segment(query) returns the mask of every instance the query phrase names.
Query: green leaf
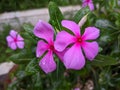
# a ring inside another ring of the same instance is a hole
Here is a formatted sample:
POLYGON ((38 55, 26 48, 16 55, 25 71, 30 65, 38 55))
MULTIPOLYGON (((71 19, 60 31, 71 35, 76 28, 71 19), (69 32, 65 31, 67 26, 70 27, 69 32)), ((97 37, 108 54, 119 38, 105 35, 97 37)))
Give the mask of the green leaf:
POLYGON ((120 51, 120 33, 118 36, 118 47, 120 51))
POLYGON ((98 19, 95 24, 95 26, 99 28, 109 29, 113 28, 111 29, 115 29, 110 21, 105 19, 98 19))
POLYGON ((34 27, 30 24, 24 24, 23 27, 26 32, 30 34, 33 34, 33 29, 34 27))
POLYGON ((102 55, 98 55, 92 62, 89 62, 93 65, 98 66, 105 66, 114 65, 118 64, 118 61, 115 59, 109 56, 102 55))
POLYGON ((17 85, 19 82, 20 81, 16 80, 15 81, 10 83, 7 88, 7 90, 17 90, 17 85))
POLYGON ((42 86, 43 88, 42 84, 40 72, 36 73, 31 77, 33 78, 32 81, 34 84, 34 90, 42 90, 42 86))
POLYGON ((59 31, 62 30, 61 22, 64 18, 60 10, 57 5, 53 2, 50 2, 48 7, 49 9, 50 21, 49 21, 53 26, 55 29, 55 30, 59 31))
POLYGON ((33 33, 33 29, 34 29, 33 25, 29 24, 25 24, 24 23, 23 28, 29 36, 27 37, 31 37, 31 40, 35 42, 37 39, 35 35, 33 33))
POLYGON ((80 23, 79 22, 83 17, 89 13, 90 13, 90 11, 88 7, 84 7, 86 8, 81 8, 75 15, 73 18, 73 19, 76 23, 80 23))
POLYGON ((39 64, 37 59, 35 58, 31 60, 27 66, 25 70, 27 74, 33 74, 38 72, 39 70, 39 64))
POLYGON ((22 70, 21 70, 17 72, 16 76, 18 80, 21 80, 27 76, 26 72, 22 70))
POLYGON ((117 6, 118 6, 118 0, 110 0, 109 3, 109 4, 112 10, 113 9, 117 6))
POLYGON ((12 55, 7 59, 11 61, 12 61, 17 64, 24 64, 29 62, 31 58, 29 57, 31 56, 28 56, 26 51, 24 50, 23 50, 20 52, 12 55))
POLYGON ((104 85, 109 85, 110 82, 111 84, 111 80, 112 76, 111 78, 111 72, 110 67, 106 67, 108 68, 104 68, 99 75, 99 82, 100 86, 103 86, 104 88, 104 85))

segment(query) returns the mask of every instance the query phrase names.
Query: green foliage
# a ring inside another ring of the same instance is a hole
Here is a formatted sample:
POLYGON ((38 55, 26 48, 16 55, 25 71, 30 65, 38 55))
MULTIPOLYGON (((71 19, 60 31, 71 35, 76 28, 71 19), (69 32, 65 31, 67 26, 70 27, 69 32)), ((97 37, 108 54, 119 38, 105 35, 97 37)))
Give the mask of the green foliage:
POLYGON ((70 5, 70 4, 75 5, 81 3, 79 0, 33 0, 35 1, 29 0, 21 0, 17 1, 13 0, 1 0, 0 3, 1 8, 0 9, 0 13, 8 11, 8 12, 11 11, 23 10, 30 9, 39 8, 46 7, 48 5, 49 1, 53 1, 57 3, 57 4, 61 6, 70 5))
POLYGON ((24 64, 29 62, 31 57, 32 56, 29 57, 27 52, 24 50, 22 51, 21 51, 12 55, 7 59, 10 61, 12 61, 17 64, 24 64))
POLYGON ((29 74, 33 74, 39 72, 39 68, 40 69, 38 65, 39 62, 37 62, 39 61, 35 58, 31 60, 26 67, 26 73, 29 74))
MULTIPOLYGON (((0 34, 0 42, 3 47, 0 50, 1 55, 0 62, 4 62, 3 61, 2 59, 15 62, 15 63, 19 64, 18 70, 12 75, 17 79, 9 85, 8 90, 18 90, 22 89, 29 90, 70 90, 77 86, 81 85, 84 87, 87 80, 90 79, 94 82, 94 90, 119 90, 120 86, 120 66, 119 68, 120 62, 120 12, 120 8, 118 4, 117 0, 93 0, 94 4, 96 4, 97 3, 99 7, 95 7, 95 11, 89 11, 88 7, 80 9, 71 19, 77 23, 86 15, 87 15, 87 20, 80 30, 84 31, 86 27, 91 26, 95 26, 100 29, 100 37, 96 40, 99 44, 100 48, 99 53, 93 61, 88 61, 87 59, 85 67, 81 70, 77 71, 73 70, 66 70, 62 62, 60 62, 58 58, 55 56, 54 57, 57 64, 57 70, 51 73, 46 75, 40 68, 39 65, 39 59, 36 58, 35 53, 37 42, 40 38, 35 37, 33 33, 34 26, 30 24, 24 24, 20 33, 25 40, 25 47, 23 50, 19 50, 13 51, 12 50, 7 48, 7 45, 5 39, 9 32, 10 28, 8 27, 1 33, 0 34)), ((61 26, 61 22, 64 18, 65 19, 56 3, 54 2, 60 2, 57 0, 51 0, 51 1, 48 5, 49 12, 50 18, 50 24, 54 27, 56 33, 64 28, 61 26)), ((72 2, 71 0, 67 0, 63 2, 65 6, 69 1, 72 2)), ((59 0, 62 1, 64 0, 59 0)))
POLYGON ((88 7, 84 8, 83 8, 78 11, 75 15, 73 19, 76 23, 80 23, 79 22, 82 18, 84 16, 88 14, 89 12, 90 14, 90 11, 88 7))
POLYGON ((105 66, 115 65, 120 63, 115 59, 109 56, 101 55, 97 55, 97 57, 93 60, 95 61, 89 62, 93 65, 98 66, 100 67, 105 66))
POLYGON ((23 28, 25 31, 25 33, 23 34, 25 38, 30 39, 33 41, 31 42, 36 44, 36 41, 39 39, 36 37, 35 36, 33 33, 33 29, 34 29, 33 25, 29 24, 25 24, 24 23, 23 28))
POLYGON ((111 29, 112 25, 110 21, 103 19, 98 19, 95 24, 96 27, 101 28, 107 29, 111 29))
POLYGON ((8 24, 7 26, 4 26, 4 30, 2 31, 0 31, 0 62, 2 62, 6 61, 7 58, 6 57, 10 55, 11 54, 9 53, 13 51, 9 49, 5 49, 7 48, 6 36, 8 35, 11 28, 8 24))
POLYGON ((56 31, 56 32, 62 30, 61 22, 64 18, 60 10, 57 5, 53 2, 50 2, 48 7, 49 9, 50 21, 49 21, 54 27, 56 31))
POLYGON ((120 51, 120 33, 118 36, 118 48, 120 51))

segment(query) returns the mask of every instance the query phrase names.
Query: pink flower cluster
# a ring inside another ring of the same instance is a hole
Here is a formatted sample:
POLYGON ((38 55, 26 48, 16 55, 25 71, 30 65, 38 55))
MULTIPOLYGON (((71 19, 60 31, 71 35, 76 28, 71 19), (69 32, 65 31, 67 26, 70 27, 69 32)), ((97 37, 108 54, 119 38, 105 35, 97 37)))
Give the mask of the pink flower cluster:
POLYGON ((80 27, 73 21, 67 20, 63 20, 61 24, 62 24, 62 26, 70 30, 72 32, 70 33, 69 33, 64 30, 63 30, 56 35, 56 39, 54 39, 54 30, 52 26, 50 24, 40 20, 36 25, 34 28, 34 31, 33 31, 35 35, 36 36, 42 39, 38 41, 36 51, 36 57, 40 57, 42 56, 44 57, 40 60, 39 65, 45 73, 49 73, 55 70, 56 68, 56 64, 54 60, 54 54, 58 56, 59 58, 63 63, 67 69, 73 69, 78 70, 82 69, 85 65, 85 55, 88 60, 92 61, 98 53, 98 51, 99 47, 97 41, 89 42, 89 40, 94 40, 98 38, 99 36, 99 29, 98 29, 95 27, 89 27, 85 28, 85 31, 82 36, 80 32, 80 27))
MULTIPOLYGON (((55 70, 56 68, 56 64, 54 60, 54 55, 57 55, 59 58, 63 63, 67 69, 73 69, 78 70, 82 69, 85 65, 85 55, 88 60, 92 61, 98 53, 98 51, 99 47, 97 41, 89 42, 89 40, 94 40, 98 38, 99 36, 99 29, 98 29, 94 27, 89 27, 85 28, 85 32, 82 34, 81 35, 80 28, 74 21, 67 20, 63 20, 61 23, 63 27, 68 29, 71 33, 68 32, 64 30, 62 30, 56 34, 56 40, 54 37, 54 30, 52 26, 50 24, 40 20, 35 26, 33 31, 34 35, 41 39, 41 40, 38 41, 36 49, 36 57, 42 57, 40 56, 44 57, 40 60, 39 65, 41 68, 45 73, 49 73, 55 70)), ((6 38, 8 45, 11 49, 15 50, 18 48, 23 49, 24 47, 24 40, 16 31, 12 30, 10 31, 10 35, 6 37, 6 38)))

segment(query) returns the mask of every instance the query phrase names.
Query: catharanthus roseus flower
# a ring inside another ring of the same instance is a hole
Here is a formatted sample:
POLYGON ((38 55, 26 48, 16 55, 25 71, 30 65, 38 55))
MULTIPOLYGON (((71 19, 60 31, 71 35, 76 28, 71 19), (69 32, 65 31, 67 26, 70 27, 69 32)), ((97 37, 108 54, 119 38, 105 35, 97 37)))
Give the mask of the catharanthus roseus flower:
POLYGON ((16 50, 18 48, 23 49, 24 47, 24 40, 16 31, 12 30, 10 31, 10 35, 6 37, 7 42, 9 47, 14 50, 16 50))
POLYGON ((74 90, 80 90, 80 88, 74 88, 74 90))
POLYGON ((89 6, 89 7, 91 11, 94 10, 94 5, 92 1, 93 0, 83 0, 82 7, 84 7, 89 6))
POLYGON ((85 58, 82 52, 82 48, 85 54, 86 58, 92 61, 98 53, 98 43, 96 41, 90 42, 86 41, 89 40, 93 40, 97 38, 98 38, 99 34, 99 29, 98 29, 94 27, 87 27, 85 30, 84 34, 82 35, 81 35, 79 26, 74 22, 72 21, 67 20, 63 20, 62 22, 62 26, 72 31, 74 35, 67 33, 69 32, 63 31, 59 32, 56 37, 55 45, 55 49, 59 51, 63 51, 67 46, 71 46, 65 53, 63 58, 63 62, 67 69, 74 69, 78 70, 84 67, 85 63, 85 58))
POLYGON ((44 22, 40 20, 36 25, 34 29, 34 34, 38 37, 42 39, 45 39, 43 40, 39 40, 37 44, 36 55, 38 57, 42 56, 46 51, 47 51, 46 55, 40 60, 39 64, 42 69, 45 73, 48 73, 54 71, 56 68, 56 64, 53 58, 53 53, 55 53, 62 61, 62 57, 64 53, 63 52, 59 53, 59 52, 55 50, 54 45, 54 39, 53 41, 54 34, 54 30, 52 26, 48 23, 44 22))

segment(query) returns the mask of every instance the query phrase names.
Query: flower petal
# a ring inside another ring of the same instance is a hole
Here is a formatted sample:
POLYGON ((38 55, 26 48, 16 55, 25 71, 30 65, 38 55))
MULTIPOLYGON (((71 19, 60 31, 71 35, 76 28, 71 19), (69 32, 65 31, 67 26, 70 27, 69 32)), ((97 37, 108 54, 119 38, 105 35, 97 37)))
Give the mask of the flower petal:
POLYGON ((44 39, 49 42, 53 41, 54 31, 53 27, 48 23, 47 23, 43 21, 39 20, 39 21, 34 28, 34 31, 33 31, 36 36, 40 38, 44 39))
POLYGON ((82 5, 82 7, 86 7, 87 5, 87 4, 86 0, 83 0, 82 5))
POLYGON ((84 34, 82 36, 83 39, 86 40, 91 40, 95 39, 99 37, 100 30, 98 28, 92 27, 87 27, 85 30, 84 34))
POLYGON ((68 49, 65 49, 65 50, 61 52, 55 51, 55 53, 63 63, 63 57, 65 53, 68 49))
POLYGON ((36 51, 36 57, 38 57, 43 56, 41 55, 45 53, 45 52, 48 48, 47 42, 46 44, 43 40, 39 40, 41 41, 38 41, 36 51))
POLYGON ((17 44, 18 48, 23 49, 24 47, 24 41, 17 41, 17 44))
POLYGON ((73 69, 78 70, 84 67, 85 63, 85 60, 83 55, 82 52, 81 48, 79 44, 75 44, 67 51, 66 52, 64 56, 64 61, 63 62, 66 68, 69 69, 73 69))
POLYGON ((91 11, 94 10, 94 6, 93 2, 89 2, 91 3, 88 3, 88 5, 91 11))
POLYGON ((80 36, 80 28, 74 21, 66 20, 62 20, 62 26, 72 31, 76 36, 80 36))
POLYGON ((87 58, 92 61, 98 53, 99 49, 98 43, 94 41, 95 42, 84 42, 84 44, 82 46, 83 49, 87 58))
POLYGON ((84 7, 89 6, 89 7, 91 11, 94 10, 94 6, 92 0, 87 1, 89 0, 83 0, 82 7, 84 7))
POLYGON ((53 54, 50 50, 40 61, 39 64, 42 69, 45 73, 49 73, 55 70, 56 68, 56 64, 54 60, 53 59, 53 54))
POLYGON ((56 37, 56 41, 54 43, 55 49, 59 51, 63 51, 68 45, 74 42, 74 36, 70 35, 69 33, 65 31, 62 31, 58 33, 56 37))
POLYGON ((9 48, 10 46, 10 45, 13 41, 14 43, 14 40, 11 36, 7 36, 6 38, 9 48))
POLYGON ((11 29, 10 34, 13 38, 16 38, 18 33, 14 30, 12 30, 11 29))
POLYGON ((22 41, 24 40, 18 33, 17 38, 17 40, 22 41))
POLYGON ((14 40, 11 36, 7 36, 6 38, 7 42, 13 42, 14 40))
POLYGON ((9 47, 14 50, 18 49, 17 48, 16 44, 17 43, 13 42, 9 44, 9 47))
POLYGON ((74 90, 81 90, 79 89, 81 88, 78 87, 74 88, 74 90))

